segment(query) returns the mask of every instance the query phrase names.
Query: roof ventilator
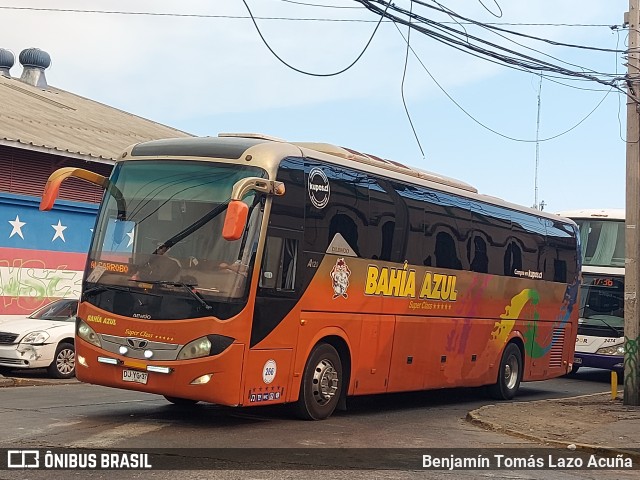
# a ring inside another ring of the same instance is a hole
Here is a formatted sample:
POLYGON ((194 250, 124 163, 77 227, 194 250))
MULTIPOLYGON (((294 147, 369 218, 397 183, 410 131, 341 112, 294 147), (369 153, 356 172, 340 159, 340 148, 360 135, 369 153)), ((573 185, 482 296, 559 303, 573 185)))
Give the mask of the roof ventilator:
POLYGON ((23 71, 20 80, 25 83, 43 89, 47 88, 47 83, 44 70, 50 66, 51 62, 50 55, 46 52, 36 48, 29 48, 22 51, 19 55, 19 60, 23 67, 23 71))
POLYGON ((15 59, 12 52, 3 48, 0 48, 0 75, 7 77, 10 77, 10 69, 13 67, 15 59))

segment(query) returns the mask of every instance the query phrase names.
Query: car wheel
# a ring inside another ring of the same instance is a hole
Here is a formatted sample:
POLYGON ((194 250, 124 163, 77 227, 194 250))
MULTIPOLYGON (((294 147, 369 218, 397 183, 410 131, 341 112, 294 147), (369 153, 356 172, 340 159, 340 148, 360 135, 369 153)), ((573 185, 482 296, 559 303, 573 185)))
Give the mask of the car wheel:
POLYGON ((500 363, 497 381, 494 385, 489 386, 488 393, 492 398, 500 400, 509 400, 513 399, 519 387, 522 377, 523 368, 522 355, 520 350, 517 345, 513 343, 509 343, 504 350, 500 363))
POLYGON ((175 405, 182 406, 188 406, 197 404, 199 402, 196 400, 188 399, 170 396, 165 395, 164 398, 168 401, 175 405))
POLYGON ((74 344, 63 342, 58 345, 53 361, 48 368, 48 371, 51 376, 55 378, 66 379, 71 378, 75 376, 75 353, 74 344))
POLYGON ((334 347, 326 343, 321 343, 315 347, 310 356, 305 367, 300 390, 299 398, 295 407, 295 412, 299 418, 307 420, 322 420, 328 418, 334 411, 338 404, 342 388, 343 376, 341 359, 334 347))

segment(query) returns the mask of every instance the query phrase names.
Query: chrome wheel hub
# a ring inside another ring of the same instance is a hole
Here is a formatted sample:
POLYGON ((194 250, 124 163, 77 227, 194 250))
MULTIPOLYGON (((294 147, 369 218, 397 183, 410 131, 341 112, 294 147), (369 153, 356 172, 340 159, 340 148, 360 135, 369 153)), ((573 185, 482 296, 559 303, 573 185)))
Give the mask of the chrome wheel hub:
POLYGON ((315 366, 312 382, 312 389, 314 398, 319 405, 326 405, 335 396, 338 391, 339 384, 338 373, 332 363, 328 359, 323 359, 315 366))

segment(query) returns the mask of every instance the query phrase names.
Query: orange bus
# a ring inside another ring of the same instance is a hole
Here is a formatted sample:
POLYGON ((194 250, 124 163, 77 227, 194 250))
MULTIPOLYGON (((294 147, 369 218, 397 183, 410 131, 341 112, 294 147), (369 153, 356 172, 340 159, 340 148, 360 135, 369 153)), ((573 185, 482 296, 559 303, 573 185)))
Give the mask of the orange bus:
POLYGON ((575 222, 480 194, 471 185, 370 155, 323 143, 293 143, 257 134, 221 134, 217 137, 159 140, 133 145, 120 156, 109 179, 81 169, 67 168, 53 172, 45 188, 40 209, 52 209, 61 181, 74 176, 102 186, 106 191, 97 218, 84 276, 76 330, 77 378, 85 382, 164 395, 170 402, 183 404, 204 401, 227 406, 249 406, 292 403, 303 419, 325 419, 337 408, 345 409, 347 396, 466 386, 487 386, 494 398, 512 399, 521 381, 542 380, 571 372, 577 327, 580 259, 575 222))

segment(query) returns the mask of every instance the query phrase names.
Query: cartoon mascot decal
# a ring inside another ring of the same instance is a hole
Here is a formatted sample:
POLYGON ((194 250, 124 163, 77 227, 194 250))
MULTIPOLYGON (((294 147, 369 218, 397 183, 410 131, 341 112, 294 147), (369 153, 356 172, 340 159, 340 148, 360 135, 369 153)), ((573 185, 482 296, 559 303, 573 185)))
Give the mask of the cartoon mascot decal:
POLYGON ((332 279, 332 284, 334 292, 333 299, 339 297, 348 298, 347 291, 349 284, 349 277, 351 274, 350 270, 345 261, 344 258, 339 258, 337 261, 330 274, 332 279))

